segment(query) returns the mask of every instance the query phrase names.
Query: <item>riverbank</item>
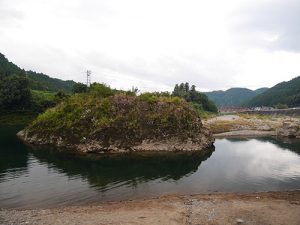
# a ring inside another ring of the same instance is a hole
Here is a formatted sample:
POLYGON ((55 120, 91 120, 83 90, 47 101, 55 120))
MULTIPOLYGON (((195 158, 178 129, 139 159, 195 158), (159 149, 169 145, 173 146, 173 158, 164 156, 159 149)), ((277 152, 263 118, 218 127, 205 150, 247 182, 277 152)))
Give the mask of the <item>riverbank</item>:
POLYGON ((211 131, 215 137, 223 138, 230 137, 267 137, 271 136, 287 138, 300 138, 300 120, 298 117, 276 116, 270 116, 250 114, 238 114, 234 115, 227 115, 219 116, 205 120, 204 123, 211 131))
POLYGON ((26 224, 31 224, 35 225, 40 224, 46 225, 59 224, 69 225, 78 224, 169 224, 251 224, 257 224, 261 225, 266 224, 283 224, 296 225, 300 224, 300 191, 292 191, 288 192, 273 192, 242 194, 218 194, 178 195, 172 195, 156 198, 127 201, 104 203, 86 206, 73 206, 62 208, 27 210, 1 209, 0 213, 0 224, 9 224, 13 225, 26 224))

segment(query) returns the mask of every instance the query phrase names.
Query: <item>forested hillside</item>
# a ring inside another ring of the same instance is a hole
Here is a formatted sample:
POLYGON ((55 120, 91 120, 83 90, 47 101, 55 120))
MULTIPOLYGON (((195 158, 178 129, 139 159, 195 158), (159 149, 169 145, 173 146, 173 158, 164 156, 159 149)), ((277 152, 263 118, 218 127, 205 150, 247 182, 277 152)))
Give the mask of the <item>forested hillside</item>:
POLYGON ((30 111, 35 113, 43 111, 48 108, 53 106, 65 97, 67 96, 67 94, 72 92, 73 84, 78 84, 73 81, 65 81, 58 79, 51 78, 44 74, 38 73, 31 71, 26 71, 20 68, 16 65, 9 61, 4 55, 0 53, 0 113, 22 110, 23 111, 30 111))
POLYGON ((207 92, 205 93, 211 101, 212 100, 219 107, 236 107, 240 106, 247 101, 248 101, 257 95, 262 93, 268 89, 269 88, 261 88, 253 91, 249 89, 245 88, 232 88, 225 91, 217 91, 207 92))
POLYGON ((42 73, 37 73, 32 71, 28 71, 27 74, 27 76, 29 80, 30 88, 34 90, 39 90, 50 91, 54 92, 62 90, 66 92, 71 92, 72 90, 72 88, 75 83, 74 81, 70 80, 65 81, 56 78, 52 78, 42 73))
POLYGON ((278 84, 261 94, 250 100, 247 104, 249 106, 268 106, 285 105, 290 107, 299 106, 300 106, 300 76, 297 77, 287 82, 282 82, 278 84))
POLYGON ((15 75, 27 77, 29 84, 29 88, 33 90, 38 90, 56 92, 61 90, 67 92, 71 92, 72 88, 75 83, 74 81, 65 81, 58 79, 49 77, 49 76, 42 73, 37 73, 33 71, 27 71, 27 72, 11 62, 9 62, 7 58, 2 54, 0 52, 0 78, 3 78, 7 76, 15 75))

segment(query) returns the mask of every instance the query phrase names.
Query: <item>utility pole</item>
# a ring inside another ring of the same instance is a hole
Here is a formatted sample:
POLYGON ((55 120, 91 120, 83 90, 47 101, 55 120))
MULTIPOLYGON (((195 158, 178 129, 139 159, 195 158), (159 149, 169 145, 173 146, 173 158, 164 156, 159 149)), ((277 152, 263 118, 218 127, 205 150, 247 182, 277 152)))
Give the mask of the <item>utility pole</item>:
POLYGON ((88 88, 91 84, 91 71, 89 70, 86 71, 87 79, 87 81, 86 84, 88 88))

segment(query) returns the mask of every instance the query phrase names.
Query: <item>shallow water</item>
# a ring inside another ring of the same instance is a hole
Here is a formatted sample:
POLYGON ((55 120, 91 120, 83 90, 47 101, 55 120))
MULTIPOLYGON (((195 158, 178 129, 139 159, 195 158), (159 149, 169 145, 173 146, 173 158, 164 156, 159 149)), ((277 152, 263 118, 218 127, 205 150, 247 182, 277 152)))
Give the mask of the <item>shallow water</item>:
POLYGON ((0 207, 19 208, 30 208, 85 204, 104 201, 128 199, 162 195, 160 194, 180 193, 236 192, 273 191, 291 190, 300 189, 300 140, 279 140, 270 138, 248 139, 216 139, 214 151, 207 154, 199 152, 190 153, 128 154, 120 156, 99 156, 95 155, 81 156, 72 154, 56 153, 48 149, 34 150, 20 142, 15 136, 18 127, 0 127, 0 207))

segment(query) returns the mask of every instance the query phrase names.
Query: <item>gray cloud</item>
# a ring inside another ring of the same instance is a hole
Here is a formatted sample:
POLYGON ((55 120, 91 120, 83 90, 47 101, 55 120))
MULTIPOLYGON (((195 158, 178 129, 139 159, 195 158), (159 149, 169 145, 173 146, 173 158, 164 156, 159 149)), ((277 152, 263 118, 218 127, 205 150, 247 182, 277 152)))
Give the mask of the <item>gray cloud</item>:
POLYGON ((20 11, 13 9, 6 9, 0 8, 0 17, 1 21, 5 20, 18 19, 22 19, 24 15, 20 11))
MULTIPOLYGON (((109 83, 109 76, 100 72, 106 70, 114 72, 112 73, 126 74, 134 80, 134 78, 139 78, 147 82, 155 81, 158 91, 161 86, 168 86, 170 91, 172 89, 175 83, 189 82, 204 90, 211 89, 213 83, 215 89, 222 89, 226 86, 229 87, 233 85, 235 80, 233 74, 237 73, 235 67, 228 62, 222 57, 216 59, 218 62, 218 66, 215 65, 215 61, 208 60, 203 57, 195 57, 187 56, 182 59, 166 55, 158 57, 155 62, 149 63, 143 58, 141 58, 126 62, 109 57, 106 55, 95 52, 93 52, 83 56, 91 68, 96 68, 94 75, 96 79, 99 78, 109 83), (224 79, 224 76, 231 76, 232 80, 224 79), (102 69, 97 71, 97 67, 102 69)), ((149 87, 145 84, 141 89, 149 89, 149 87)), ((155 90, 157 89, 152 87, 151 89, 155 90)))
POLYGON ((7 26, 7 25, 11 26, 15 24, 15 22, 24 19, 24 15, 22 11, 18 10, 19 9, 15 6, 13 7, 9 4, 10 2, 6 0, 0 0, 0 24, 3 26, 7 26))
POLYGON ((272 50, 300 51, 300 0, 276 0, 267 2, 257 3, 254 5, 249 5, 234 15, 235 21, 235 32, 239 32, 237 35, 242 37, 247 43, 272 50))
POLYGON ((254 88, 270 86, 284 80, 288 80, 300 73, 300 33, 298 24, 300 12, 300 2, 289 0, 284 1, 256 0, 240 1, 232 0, 224 1, 218 0, 204 1, 192 0, 188 1, 180 0, 151 1, 135 0, 124 1, 120 0, 50 0, 0 0, 0 52, 4 53, 9 59, 27 70, 31 69, 58 78, 85 82, 85 70, 92 70, 92 81, 109 83, 112 87, 128 89, 132 86, 137 86, 142 90, 171 90, 175 83, 188 82, 203 90, 225 89, 236 86, 254 88))

